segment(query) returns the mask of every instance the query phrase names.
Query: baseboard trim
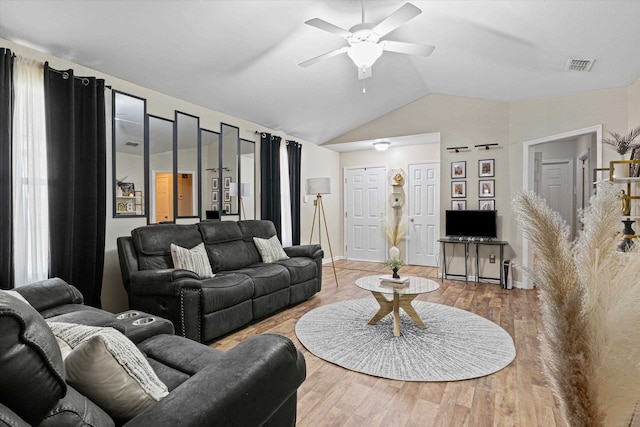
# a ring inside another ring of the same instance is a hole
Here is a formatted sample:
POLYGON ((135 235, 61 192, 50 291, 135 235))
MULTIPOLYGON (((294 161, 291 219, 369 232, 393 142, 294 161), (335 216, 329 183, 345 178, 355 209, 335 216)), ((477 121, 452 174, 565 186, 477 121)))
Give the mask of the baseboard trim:
MULTIPOLYGON (((328 258, 323 258, 322 265, 327 264, 332 262, 332 258, 330 257, 326 257, 328 258)), ((333 257, 333 262, 344 259, 346 258, 343 256, 337 256, 333 257)))

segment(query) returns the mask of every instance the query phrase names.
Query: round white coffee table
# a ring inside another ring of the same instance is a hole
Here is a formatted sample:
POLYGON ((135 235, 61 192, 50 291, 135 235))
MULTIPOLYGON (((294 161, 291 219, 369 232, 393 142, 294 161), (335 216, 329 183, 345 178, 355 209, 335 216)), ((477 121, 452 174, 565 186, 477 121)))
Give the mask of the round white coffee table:
POLYGON ((391 286, 381 283, 380 275, 361 277, 356 280, 356 285, 361 288, 370 291, 381 306, 377 313, 369 320, 368 324, 372 325, 393 311, 394 336, 400 336, 400 319, 399 310, 401 307, 420 328, 425 328, 426 326, 413 307, 411 303, 418 295, 435 291, 440 287, 438 283, 432 280, 420 277, 412 276, 408 276, 409 280, 404 286, 391 286), (392 295, 392 299, 387 299, 384 294, 392 295))

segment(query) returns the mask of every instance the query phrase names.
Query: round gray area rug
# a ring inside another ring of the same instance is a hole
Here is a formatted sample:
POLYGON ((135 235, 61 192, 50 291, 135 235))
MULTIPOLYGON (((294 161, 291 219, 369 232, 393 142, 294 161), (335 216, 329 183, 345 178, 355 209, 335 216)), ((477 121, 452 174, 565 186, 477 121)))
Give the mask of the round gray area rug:
POLYGON ((407 381, 453 381, 481 377, 498 371, 510 364, 515 357, 515 348, 511 336, 496 324, 482 317, 461 309, 423 301, 413 301, 413 305, 428 328, 420 330, 403 310, 401 310, 400 337, 393 337, 393 321, 391 313, 374 325, 366 324, 380 307, 373 298, 333 303, 317 308, 304 315, 296 324, 296 334, 302 344, 312 353, 318 357, 347 369, 379 377, 407 381))

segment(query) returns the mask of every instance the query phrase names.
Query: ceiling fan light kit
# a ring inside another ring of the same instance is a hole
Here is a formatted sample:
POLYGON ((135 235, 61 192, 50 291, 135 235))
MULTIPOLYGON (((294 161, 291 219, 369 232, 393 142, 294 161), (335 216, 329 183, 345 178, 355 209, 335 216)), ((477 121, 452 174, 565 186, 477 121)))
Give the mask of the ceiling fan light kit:
POLYGON ((349 56, 358 69, 358 76, 360 80, 371 77, 372 73, 371 68, 384 51, 420 56, 429 56, 436 47, 432 46, 387 40, 379 40, 389 33, 421 13, 420 9, 409 3, 405 4, 377 25, 365 23, 364 4, 363 0, 362 5, 362 23, 355 25, 348 31, 328 22, 318 18, 314 18, 304 22, 306 24, 338 36, 344 38, 350 45, 321 55, 298 64, 304 68, 326 59, 345 53, 349 56))

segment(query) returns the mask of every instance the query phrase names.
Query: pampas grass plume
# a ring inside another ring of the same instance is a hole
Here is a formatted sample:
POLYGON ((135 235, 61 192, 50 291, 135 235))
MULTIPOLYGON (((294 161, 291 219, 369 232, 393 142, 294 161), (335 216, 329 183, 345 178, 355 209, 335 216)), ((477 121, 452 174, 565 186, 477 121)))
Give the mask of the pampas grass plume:
POLYGON ((640 396, 640 285, 638 278, 640 271, 640 242, 636 243, 630 252, 624 253, 617 251, 617 243, 621 239, 619 201, 612 185, 600 185, 590 205, 582 214, 583 230, 575 241, 569 241, 569 229, 557 213, 552 211, 542 199, 532 193, 519 193, 514 202, 518 224, 532 245, 536 258, 535 264, 526 274, 530 275, 538 287, 543 325, 540 335, 541 361, 546 377, 558 400, 566 423, 571 426, 623 426, 629 424, 640 396))

